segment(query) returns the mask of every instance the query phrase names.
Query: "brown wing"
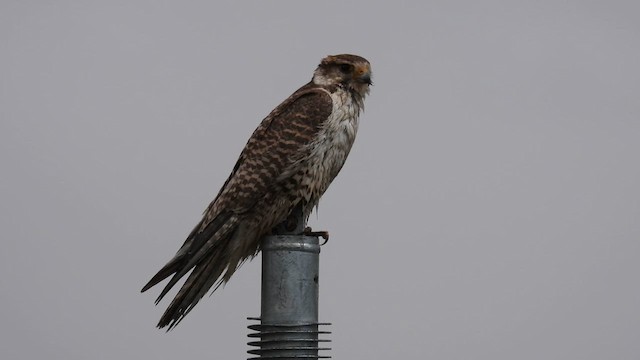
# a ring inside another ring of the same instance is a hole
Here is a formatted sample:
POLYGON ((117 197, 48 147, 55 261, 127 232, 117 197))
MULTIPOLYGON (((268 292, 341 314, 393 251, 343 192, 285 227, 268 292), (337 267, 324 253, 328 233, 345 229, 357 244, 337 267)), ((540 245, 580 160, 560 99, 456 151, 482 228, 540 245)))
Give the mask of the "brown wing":
POLYGON ((174 258, 165 265, 145 286, 142 291, 146 290, 168 277, 174 275, 158 297, 157 302, 185 275, 193 268, 195 268, 172 302, 160 321, 160 327, 170 324, 174 326, 186 315, 206 292, 216 283, 220 284, 222 275, 226 271, 223 279, 227 281, 238 265, 237 258, 246 258, 251 254, 236 254, 230 253, 234 247, 229 245, 235 230, 243 219, 242 215, 251 210, 258 201, 273 190, 287 168, 298 159, 305 156, 305 151, 331 113, 333 107, 330 94, 310 83, 301 88, 270 113, 253 133, 242 152, 231 174, 216 197, 208 207, 202 220, 191 233, 174 258))
POLYGON ((283 172, 294 160, 307 154, 301 153, 314 138, 322 125, 327 119, 332 111, 333 104, 330 96, 325 90, 318 88, 312 84, 308 84, 297 91, 269 114, 254 132, 242 152, 232 172, 216 198, 207 209, 208 216, 215 217, 220 209, 231 210, 237 213, 241 213, 249 209, 276 183, 283 172))
MULTIPOLYGON (((189 253, 194 254, 189 264, 189 269, 214 246, 207 229, 210 225, 218 223, 217 219, 230 213, 235 217, 248 211, 277 184, 285 170, 296 160, 305 156, 305 151, 331 113, 333 107, 330 95, 325 91, 310 84, 307 84, 282 103, 267 116, 253 133, 242 152, 231 174, 217 196, 205 212, 200 230, 195 235, 189 253)), ((187 273, 187 269, 180 273, 187 273)))

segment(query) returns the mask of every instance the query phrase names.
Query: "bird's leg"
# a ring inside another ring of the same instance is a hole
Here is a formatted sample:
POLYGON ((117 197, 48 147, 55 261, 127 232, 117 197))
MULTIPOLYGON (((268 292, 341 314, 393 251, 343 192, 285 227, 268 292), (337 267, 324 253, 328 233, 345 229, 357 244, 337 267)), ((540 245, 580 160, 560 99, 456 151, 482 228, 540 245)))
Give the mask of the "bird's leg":
POLYGON ((314 231, 309 227, 305 227, 305 228, 302 233, 302 235, 309 236, 322 237, 325 241, 320 245, 323 245, 327 243, 329 239, 329 232, 327 231, 314 231))
POLYGON ((305 225, 299 223, 302 221, 301 214, 299 214, 294 210, 285 220, 272 229, 271 234, 276 235, 299 234, 300 229, 305 225))

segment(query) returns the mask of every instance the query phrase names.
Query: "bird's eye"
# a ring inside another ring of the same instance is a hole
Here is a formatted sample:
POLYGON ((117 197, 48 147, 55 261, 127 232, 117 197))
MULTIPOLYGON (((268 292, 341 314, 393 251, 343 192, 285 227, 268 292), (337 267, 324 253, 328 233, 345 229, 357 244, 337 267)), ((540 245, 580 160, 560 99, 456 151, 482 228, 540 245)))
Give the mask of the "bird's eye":
POLYGON ((339 67, 340 71, 344 73, 348 73, 351 72, 352 66, 353 65, 347 64, 340 64, 339 67))

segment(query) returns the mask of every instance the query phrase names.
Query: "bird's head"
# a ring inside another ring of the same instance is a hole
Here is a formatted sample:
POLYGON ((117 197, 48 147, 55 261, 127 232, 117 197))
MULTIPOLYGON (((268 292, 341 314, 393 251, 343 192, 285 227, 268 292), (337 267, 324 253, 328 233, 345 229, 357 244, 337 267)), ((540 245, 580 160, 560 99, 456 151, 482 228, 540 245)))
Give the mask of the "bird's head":
POLYGON ((347 89, 354 91, 363 98, 369 91, 369 86, 372 85, 372 76, 370 63, 365 59, 356 55, 342 54, 340 55, 331 55, 324 58, 315 71, 312 81, 318 85, 331 86, 335 86, 339 85, 347 89))

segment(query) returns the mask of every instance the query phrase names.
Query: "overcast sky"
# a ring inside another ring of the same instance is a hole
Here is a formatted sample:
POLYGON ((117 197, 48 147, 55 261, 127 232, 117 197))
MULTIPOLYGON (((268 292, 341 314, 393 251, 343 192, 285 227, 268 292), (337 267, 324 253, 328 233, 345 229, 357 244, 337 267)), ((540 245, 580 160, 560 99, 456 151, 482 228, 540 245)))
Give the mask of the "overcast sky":
POLYGON ((320 321, 332 322, 332 356, 336 359, 640 359, 640 3, 633 1, 527 1, 329 2, 262 2, 218 4, 207 1, 4 1, 0 2, 0 222, 3 236, 0 257, 0 359, 246 359, 248 316, 259 316, 260 258, 244 265, 225 288, 204 299, 177 329, 169 333, 154 328, 168 301, 154 307, 159 288, 140 295, 140 287, 174 254, 227 177, 251 132, 269 111, 307 81, 324 55, 353 52, 371 61, 375 81, 351 156, 310 219, 312 227, 332 233, 321 254, 320 321))

